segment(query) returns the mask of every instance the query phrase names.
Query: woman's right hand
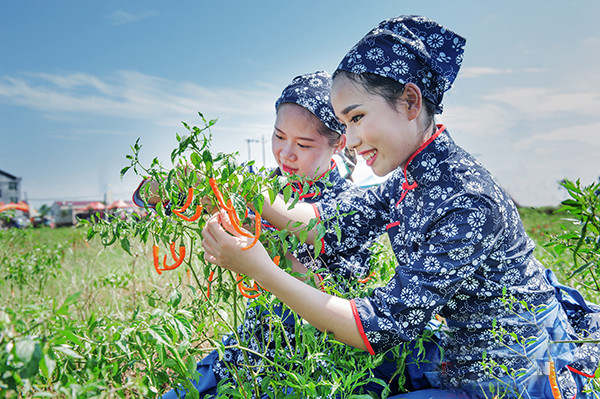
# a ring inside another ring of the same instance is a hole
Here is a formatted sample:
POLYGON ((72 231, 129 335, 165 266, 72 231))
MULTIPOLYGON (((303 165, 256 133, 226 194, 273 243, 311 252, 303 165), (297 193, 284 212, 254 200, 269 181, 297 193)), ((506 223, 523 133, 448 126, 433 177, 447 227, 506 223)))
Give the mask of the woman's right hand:
POLYGON ((207 222, 203 230, 203 236, 202 245, 205 250, 205 259, 209 262, 234 272, 243 274, 252 278, 260 281, 267 269, 275 266, 260 241, 250 248, 244 250, 253 243, 253 238, 244 236, 235 231, 229 220, 227 213, 222 210, 212 216, 207 222))

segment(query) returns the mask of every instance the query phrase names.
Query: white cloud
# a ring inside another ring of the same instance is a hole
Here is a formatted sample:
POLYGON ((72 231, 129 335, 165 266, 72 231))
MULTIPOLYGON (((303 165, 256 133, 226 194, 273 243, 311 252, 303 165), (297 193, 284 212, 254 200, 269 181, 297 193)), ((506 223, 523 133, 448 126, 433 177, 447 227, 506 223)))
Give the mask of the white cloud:
POLYGON ((11 104, 24 106, 44 112, 53 117, 59 114, 66 115, 87 114, 111 117, 146 119, 160 125, 166 124, 172 126, 173 121, 201 110, 209 118, 231 118, 256 122, 256 117, 264 116, 273 117, 273 103, 279 92, 273 88, 262 87, 258 89, 207 88, 191 82, 178 82, 130 71, 121 71, 111 76, 103 78, 83 73, 67 74, 28 74, 21 77, 0 77, 0 100, 11 104))

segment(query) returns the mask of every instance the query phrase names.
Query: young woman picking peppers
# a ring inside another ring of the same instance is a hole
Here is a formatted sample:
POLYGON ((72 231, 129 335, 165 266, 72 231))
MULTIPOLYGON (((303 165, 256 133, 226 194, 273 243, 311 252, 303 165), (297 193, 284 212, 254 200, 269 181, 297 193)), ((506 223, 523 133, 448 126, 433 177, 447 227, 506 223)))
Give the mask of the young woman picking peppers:
MULTIPOLYGON (((332 158, 334 154, 344 149, 345 137, 330 105, 329 96, 331 77, 323 71, 296 77, 283 91, 276 103, 276 119, 272 136, 272 151, 278 167, 272 172, 273 176, 286 174, 299 176, 299 189, 294 182, 293 189, 300 191, 305 182, 311 189, 299 194, 302 202, 312 203, 318 200, 330 200, 342 193, 358 189, 348 180, 341 176, 332 158)), ((297 316, 277 305, 270 309, 262 308, 253 298, 261 294, 255 287, 247 287, 239 275, 238 286, 249 300, 245 318, 235 336, 228 337, 224 344, 228 346, 221 361, 214 352, 198 363, 199 380, 193 382, 201 397, 218 392, 217 384, 221 381, 234 382, 229 368, 240 369, 239 364, 244 364, 244 372, 251 378, 251 373, 270 373, 264 359, 237 347, 237 337, 241 339, 240 346, 251 348, 270 357, 274 339, 269 321, 274 317, 281 319, 286 341, 291 345, 285 351, 294 351, 297 316), (264 339, 271 334, 271 339, 264 339)), ((313 245, 301 245, 296 252, 287 256, 293 265, 292 271, 303 274, 311 270, 322 274, 330 273, 330 279, 335 281, 337 289, 344 290, 348 281, 356 281, 369 275, 367 260, 369 254, 368 243, 363 247, 354 249, 344 254, 314 256, 313 245), (328 267, 324 273, 322 267, 328 267)), ((251 253, 257 243, 257 233, 242 231, 236 226, 231 225, 232 231, 248 240, 240 250, 251 253)), ((236 214, 228 209, 232 206, 219 198, 219 187, 212 187, 217 197, 221 211, 235 222, 236 214)), ((176 388, 162 397, 173 398, 185 396, 186 392, 176 388)), ((267 221, 263 221, 263 229, 275 229, 267 221)), ((274 266, 279 260, 269 258, 269 262, 274 266)), ((307 282, 294 278, 302 284, 308 286, 307 282)))

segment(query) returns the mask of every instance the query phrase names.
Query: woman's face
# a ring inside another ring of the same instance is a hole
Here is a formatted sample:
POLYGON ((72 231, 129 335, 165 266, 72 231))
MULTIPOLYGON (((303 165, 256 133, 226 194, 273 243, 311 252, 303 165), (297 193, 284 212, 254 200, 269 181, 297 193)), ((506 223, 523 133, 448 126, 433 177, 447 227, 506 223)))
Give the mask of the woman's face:
POLYGON ((278 165, 282 171, 314 179, 329 169, 332 156, 340 146, 332 147, 329 143, 327 138, 318 132, 318 125, 320 121, 309 111, 295 103, 284 103, 279 106, 272 139, 272 151, 278 165))
POLYGON ((407 110, 407 105, 401 97, 395 110, 383 97, 367 93, 361 85, 340 74, 335 79, 332 87, 331 100, 336 115, 340 121, 346 128, 347 146, 356 150, 357 154, 363 157, 368 165, 377 176, 384 176, 399 167, 403 167, 412 154, 417 150, 424 140, 418 129, 418 125, 407 110))

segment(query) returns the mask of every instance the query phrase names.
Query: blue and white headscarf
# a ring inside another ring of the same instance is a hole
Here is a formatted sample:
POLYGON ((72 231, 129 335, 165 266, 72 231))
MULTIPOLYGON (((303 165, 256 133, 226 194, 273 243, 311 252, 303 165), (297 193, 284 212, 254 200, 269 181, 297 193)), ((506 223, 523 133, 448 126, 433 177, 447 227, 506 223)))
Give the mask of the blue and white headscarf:
POLYGON ((310 111, 330 129, 340 134, 344 132, 334 113, 330 99, 330 93, 332 81, 331 77, 326 71, 319 71, 314 73, 297 76, 292 81, 283 91, 281 95, 275 104, 276 111, 281 103, 294 103, 310 111))
POLYGON ((368 72, 390 78, 403 84, 414 83, 420 88, 424 97, 436 105, 436 113, 441 113, 443 108, 441 104, 444 92, 450 89, 461 66, 466 40, 438 23, 424 17, 407 15, 385 20, 367 34, 348 52, 337 68, 357 74, 368 72))

